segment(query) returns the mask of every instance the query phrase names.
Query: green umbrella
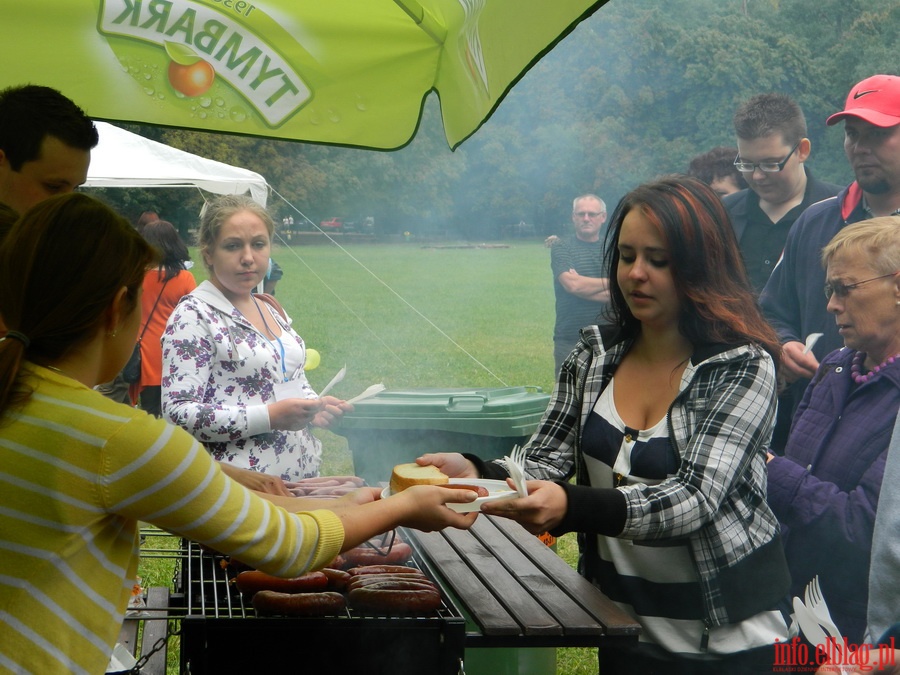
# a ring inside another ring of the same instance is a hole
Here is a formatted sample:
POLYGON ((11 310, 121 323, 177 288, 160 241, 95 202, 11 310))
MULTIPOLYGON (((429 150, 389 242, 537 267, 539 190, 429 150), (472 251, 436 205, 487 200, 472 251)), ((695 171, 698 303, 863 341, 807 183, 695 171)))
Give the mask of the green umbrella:
POLYGON ((80 104, 94 118, 392 150, 407 143, 415 133, 425 96, 434 89, 439 97, 448 145, 455 148, 488 118, 515 81, 566 33, 603 4, 603 0, 225 0, 27 0, 4 12, 4 37, 0 44, 0 87, 30 82, 55 87, 80 104))

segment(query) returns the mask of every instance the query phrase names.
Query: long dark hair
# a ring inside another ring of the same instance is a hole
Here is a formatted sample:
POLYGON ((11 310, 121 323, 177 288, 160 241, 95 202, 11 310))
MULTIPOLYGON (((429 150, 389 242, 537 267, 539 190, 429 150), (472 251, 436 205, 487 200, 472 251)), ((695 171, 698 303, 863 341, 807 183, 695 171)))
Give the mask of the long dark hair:
POLYGON ((174 278, 181 271, 185 269, 184 262, 190 259, 188 248, 178 234, 176 229, 169 221, 157 220, 145 224, 141 230, 141 234, 147 242, 161 253, 161 266, 165 269, 161 272, 160 281, 174 278))
POLYGON ((8 337, 0 341, 0 416, 11 406, 23 403, 31 393, 17 386, 23 358, 39 364, 52 363, 92 339, 101 328, 107 310, 122 287, 127 288, 125 310, 133 310, 137 303, 145 272, 157 259, 156 253, 128 222, 100 201, 81 193, 71 193, 50 198, 34 206, 17 221, 0 246, 0 310, 6 329, 25 337, 8 337))
POLYGON ((694 345, 717 343, 732 345, 755 343, 771 354, 776 363, 780 363, 781 347, 775 332, 762 315, 747 277, 729 216, 720 199, 705 183, 687 176, 671 175, 635 188, 621 200, 613 214, 606 239, 606 251, 610 289, 610 312, 625 337, 634 337, 640 330, 640 323, 631 313, 617 281, 617 272, 620 258, 617 244, 625 216, 633 209, 639 209, 657 229, 668 245, 671 274, 680 303, 679 332, 694 345))

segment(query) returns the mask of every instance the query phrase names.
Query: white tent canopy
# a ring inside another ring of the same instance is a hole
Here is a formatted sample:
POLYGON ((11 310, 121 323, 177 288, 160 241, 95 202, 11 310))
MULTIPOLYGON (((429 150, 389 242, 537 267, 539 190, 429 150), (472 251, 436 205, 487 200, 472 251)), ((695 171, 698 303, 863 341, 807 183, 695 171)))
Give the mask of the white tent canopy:
POLYGON ((269 190, 266 180, 258 173, 192 154, 143 137, 107 123, 98 121, 99 143, 92 151, 86 187, 195 187, 217 194, 243 194, 249 191, 252 199, 265 207, 269 190))

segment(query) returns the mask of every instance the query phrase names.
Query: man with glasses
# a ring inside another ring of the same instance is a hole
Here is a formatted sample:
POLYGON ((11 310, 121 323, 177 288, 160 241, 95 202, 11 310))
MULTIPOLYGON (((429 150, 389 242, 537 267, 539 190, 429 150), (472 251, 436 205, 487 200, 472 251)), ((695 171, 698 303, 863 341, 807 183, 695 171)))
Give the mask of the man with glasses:
MULTIPOLYGON (((762 308, 779 335, 783 345, 782 376, 799 391, 815 373, 821 358, 843 345, 834 319, 828 313, 821 294, 826 282, 820 256, 822 248, 846 225, 874 217, 900 213, 900 76, 876 75, 857 83, 848 94, 844 110, 830 116, 826 121, 828 126, 844 121, 844 152, 857 179, 836 196, 812 205, 799 217, 789 232, 782 259, 774 270, 760 297, 762 308), (812 350, 806 347, 806 338, 816 333, 823 334, 812 350)), ((866 279, 847 279, 839 289, 835 283, 826 291, 838 295, 851 290, 854 281, 866 283, 866 279)))
POLYGON ((574 226, 574 236, 564 237, 553 244, 551 251, 551 267, 554 278, 554 287, 556 302, 556 319, 554 331, 554 355, 556 372, 577 343, 583 326, 599 323, 598 316, 609 301, 608 281, 602 274, 602 243, 600 233, 607 216, 605 202, 594 194, 587 194, 576 198, 573 203, 572 221, 574 226))
POLYGON ((798 104, 785 94, 767 93, 755 96, 740 106, 733 119, 739 149, 733 163, 750 187, 722 199, 731 216, 750 281, 757 293, 761 292, 780 256, 791 225, 809 205, 838 194, 839 186, 817 181, 805 165, 811 150, 805 117, 798 104))
MULTIPOLYGON (((760 293, 781 256, 789 230, 795 221, 808 206, 837 194, 841 187, 817 180, 806 166, 811 150, 805 117, 799 105, 787 95, 776 93, 765 93, 754 96, 739 107, 732 119, 737 138, 738 152, 733 165, 744 177, 750 187, 722 200, 729 212, 749 278, 756 292, 760 293)), ((779 402, 777 419, 771 446, 778 452, 783 449, 796 405, 802 397, 805 381, 783 392, 779 402)))

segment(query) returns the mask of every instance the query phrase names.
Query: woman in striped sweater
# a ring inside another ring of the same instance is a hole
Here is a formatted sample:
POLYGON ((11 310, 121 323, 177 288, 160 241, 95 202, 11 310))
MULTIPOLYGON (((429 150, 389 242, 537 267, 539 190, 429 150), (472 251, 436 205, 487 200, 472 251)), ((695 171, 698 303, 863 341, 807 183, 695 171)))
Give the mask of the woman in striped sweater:
POLYGON ((92 389, 96 383, 111 380, 129 358, 140 322, 140 293, 145 271, 156 262, 154 251, 126 221, 99 202, 81 193, 52 198, 32 208, 15 224, 0 247, 0 310, 8 331, 0 340, 0 672, 104 673, 128 602, 138 563, 137 521, 142 520, 205 544, 273 575, 294 576, 327 564, 339 552, 400 524, 427 530, 450 526, 467 528, 474 519, 443 507, 447 501, 470 501, 472 492, 421 486, 385 501, 376 500, 376 489, 367 489, 351 503, 332 509, 307 510, 317 504, 298 503, 295 509, 282 509, 227 478, 205 449, 184 431, 137 410, 110 401, 92 389))

